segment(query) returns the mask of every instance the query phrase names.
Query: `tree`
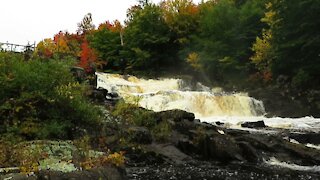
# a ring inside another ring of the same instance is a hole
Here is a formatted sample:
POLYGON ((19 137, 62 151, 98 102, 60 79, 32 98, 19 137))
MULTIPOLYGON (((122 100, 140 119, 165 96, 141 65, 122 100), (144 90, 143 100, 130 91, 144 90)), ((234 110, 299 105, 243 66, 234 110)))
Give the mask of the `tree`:
POLYGON ((48 38, 43 40, 38 43, 35 49, 35 54, 41 57, 48 58, 52 57, 54 52, 55 52, 56 48, 56 45, 52 39, 48 38))
POLYGON ((166 0, 168 1, 163 1, 161 4, 161 8, 163 9, 164 13, 164 18, 169 27, 171 32, 172 32, 176 42, 180 44, 185 44, 189 42, 189 37, 190 35, 195 33, 198 29, 199 21, 199 13, 198 6, 195 5, 192 0, 166 0))
POLYGON ((92 72, 94 70, 95 66, 95 62, 97 59, 97 58, 96 54, 93 49, 89 47, 89 44, 87 40, 86 39, 82 42, 81 46, 80 61, 79 63, 80 67, 84 68, 87 72, 92 72))
POLYGON ((293 1, 285 0, 276 0, 273 7, 274 11, 276 12, 275 17, 275 25, 272 29, 273 33, 274 49, 276 57, 272 65, 272 71, 275 76, 284 75, 290 77, 291 81, 294 86, 302 89, 311 88, 320 88, 320 55, 320 35, 319 31, 320 23, 320 1, 308 0, 293 1))
POLYGON ((78 28, 77 33, 80 34, 85 34, 95 29, 95 27, 93 23, 92 22, 92 15, 93 14, 89 13, 85 15, 83 19, 79 24, 78 22, 78 28))
POLYGON ((266 11, 264 16, 261 20, 261 22, 265 22, 268 27, 262 29, 262 37, 256 37, 256 42, 253 44, 252 49, 254 52, 253 56, 250 57, 251 61, 255 64, 256 67, 263 76, 261 77, 266 81, 270 81, 272 76, 271 70, 271 66, 273 62, 275 57, 273 43, 273 38, 272 27, 274 27, 275 23, 275 17, 276 13, 275 12, 272 8, 273 4, 270 2, 266 4, 266 11), (264 75, 269 75, 267 76, 264 75))
POLYGON ((57 53, 66 54, 70 54, 70 49, 67 43, 67 41, 66 34, 68 33, 63 33, 61 30, 59 33, 54 36, 53 40, 56 46, 56 51, 57 53))
POLYGON ((163 17, 163 13, 160 7, 150 3, 143 6, 136 6, 129 11, 128 15, 129 15, 128 19, 126 23, 127 26, 124 32, 125 47, 131 51, 132 55, 130 62, 132 68, 138 70, 146 69, 155 70, 159 70, 159 68, 163 67, 167 64, 170 59, 166 54, 170 48, 170 38, 169 29, 163 17))
POLYGON ((240 2, 236 0, 221 0, 219 1, 208 2, 199 6, 200 16, 199 33, 193 36, 192 42, 186 52, 197 52, 199 55, 199 60, 206 73, 213 79, 220 81, 223 79, 228 80, 229 76, 234 76, 238 78, 240 74, 245 74, 248 70, 249 58, 252 54, 250 47, 261 30, 264 24, 260 20, 263 16, 264 5, 263 1, 246 0, 240 2))
POLYGON ((110 23, 107 21, 99 26, 98 30, 94 31, 91 35, 88 36, 89 43, 91 47, 97 50, 98 55, 101 60, 103 63, 103 69, 108 69, 119 70, 124 68, 123 66, 125 65, 123 61, 127 58, 124 55, 124 43, 122 38, 123 28, 120 22, 118 21, 113 22, 115 23, 110 23))

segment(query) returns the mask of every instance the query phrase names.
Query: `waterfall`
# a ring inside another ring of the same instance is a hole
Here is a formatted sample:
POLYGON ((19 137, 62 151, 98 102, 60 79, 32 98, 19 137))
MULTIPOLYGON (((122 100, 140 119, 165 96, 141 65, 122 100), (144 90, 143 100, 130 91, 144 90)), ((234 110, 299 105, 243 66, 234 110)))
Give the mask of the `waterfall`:
MULTIPOLYGON (((206 122, 212 123, 218 121, 223 123, 231 128, 238 128, 243 129, 240 125, 244 122, 249 122, 263 120, 267 126, 277 128, 308 131, 316 132, 320 132, 320 119, 311 117, 291 118, 282 118, 278 117, 268 118, 264 117, 265 111, 263 104, 263 102, 248 96, 246 93, 230 93, 224 92, 221 88, 217 87, 211 89, 199 83, 194 84, 186 82, 181 79, 166 78, 162 79, 141 79, 133 76, 102 73, 96 73, 97 77, 97 88, 105 88, 109 93, 114 92, 118 93, 126 102, 138 104, 142 107, 155 111, 162 111, 175 109, 179 109, 194 113, 196 118, 206 122)), ((267 130, 260 130, 265 132, 267 130)))
POLYGON ((262 116, 265 112, 264 107, 262 102, 251 97, 243 93, 215 93, 208 88, 198 83, 196 87, 199 87, 194 91, 190 91, 191 87, 188 88, 182 79, 168 79, 151 80, 139 79, 133 76, 125 76, 103 73, 96 73, 97 77, 97 88, 101 87, 108 90, 110 92, 116 92, 123 97, 126 102, 130 103, 137 102, 142 107, 155 111, 162 111, 166 110, 179 109, 194 113, 196 117, 200 119, 215 116, 262 116))

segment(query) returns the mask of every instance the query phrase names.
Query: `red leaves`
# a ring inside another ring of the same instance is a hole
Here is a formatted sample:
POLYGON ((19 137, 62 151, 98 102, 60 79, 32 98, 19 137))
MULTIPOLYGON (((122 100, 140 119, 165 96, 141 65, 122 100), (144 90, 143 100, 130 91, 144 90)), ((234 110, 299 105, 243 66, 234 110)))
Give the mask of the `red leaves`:
POLYGON ((97 57, 93 49, 89 47, 88 41, 85 38, 81 45, 80 60, 79 66, 83 68, 88 72, 90 72, 94 70, 94 64, 97 59, 97 57))

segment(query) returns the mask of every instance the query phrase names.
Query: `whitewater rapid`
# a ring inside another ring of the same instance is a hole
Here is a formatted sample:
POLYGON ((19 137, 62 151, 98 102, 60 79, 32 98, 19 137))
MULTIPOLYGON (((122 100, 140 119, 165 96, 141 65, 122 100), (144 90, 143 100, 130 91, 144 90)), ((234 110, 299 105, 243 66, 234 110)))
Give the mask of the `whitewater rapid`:
POLYGON ((273 128, 279 128, 303 131, 316 132, 320 132, 320 119, 311 117, 293 118, 282 118, 278 117, 268 118, 264 116, 266 112, 264 107, 263 102, 248 96, 246 93, 228 93, 221 91, 216 92, 216 89, 211 89, 198 83, 196 86, 192 87, 180 79, 166 78, 168 79, 142 79, 132 76, 124 76, 115 74, 101 73, 96 73, 97 77, 97 88, 103 88, 111 92, 117 92, 127 103, 135 103, 142 107, 155 111, 162 111, 175 109, 179 109, 194 113, 196 118, 201 120, 203 122, 213 123, 220 122, 231 128, 236 128, 243 129, 240 125, 244 122, 253 122, 263 120, 266 125, 273 128))

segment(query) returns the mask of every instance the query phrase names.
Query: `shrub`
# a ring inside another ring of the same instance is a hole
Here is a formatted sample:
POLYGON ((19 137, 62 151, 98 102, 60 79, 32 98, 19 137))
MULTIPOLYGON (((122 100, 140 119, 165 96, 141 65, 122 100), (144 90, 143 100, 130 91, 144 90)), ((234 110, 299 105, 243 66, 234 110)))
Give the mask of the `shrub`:
POLYGON ((163 121, 162 121, 158 124, 152 129, 152 133, 154 137, 157 141, 164 142, 170 138, 172 132, 172 128, 170 124, 165 120, 163 121))
POLYGON ((79 127, 83 128, 90 127, 94 127, 99 124, 100 112, 98 108, 89 103, 85 96, 84 96, 86 85, 75 82, 74 78, 70 72, 70 67, 74 61, 52 59, 44 61, 36 59, 26 62, 21 55, 17 54, 0 53, 0 84, 1 88, 0 95, 0 133, 8 133, 17 134, 30 139, 57 138, 71 138, 74 128, 79 127))
POLYGON ((135 104, 125 103, 124 101, 120 101, 116 104, 115 108, 112 113, 113 116, 119 117, 123 119, 127 122, 133 124, 137 126, 143 126, 149 128, 151 128, 155 126, 156 122, 156 120, 154 112, 138 107, 137 102, 133 103, 135 104))

